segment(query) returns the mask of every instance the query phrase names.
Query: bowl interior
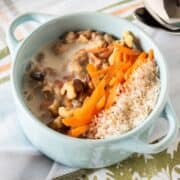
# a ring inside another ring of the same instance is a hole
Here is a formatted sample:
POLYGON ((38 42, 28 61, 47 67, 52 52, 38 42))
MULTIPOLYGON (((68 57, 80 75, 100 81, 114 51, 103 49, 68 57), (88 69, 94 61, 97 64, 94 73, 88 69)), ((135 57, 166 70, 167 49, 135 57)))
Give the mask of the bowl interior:
POLYGON ((154 51, 156 60, 160 69, 161 89, 160 95, 156 106, 152 112, 145 121, 144 121, 137 127, 121 136, 121 137, 130 135, 139 129, 143 126, 147 126, 151 119, 155 118, 162 110, 166 101, 167 87, 167 74, 166 65, 164 61, 164 58, 158 48, 151 39, 141 30, 133 24, 125 20, 115 17, 108 15, 96 13, 82 13, 60 17, 52 20, 42 25, 28 36, 22 43, 18 49, 15 55, 15 59, 16 59, 14 64, 12 73, 13 87, 15 94, 21 106, 23 106, 23 110, 36 120, 37 119, 28 109, 25 103, 21 92, 22 86, 22 78, 25 71, 26 66, 29 60, 31 59, 32 55, 36 53, 41 47, 50 42, 56 40, 59 36, 65 32, 76 30, 87 29, 91 29, 108 33, 120 38, 123 32, 129 30, 127 31, 132 31, 134 35, 138 38, 140 43, 143 50, 148 51, 151 47, 154 51))

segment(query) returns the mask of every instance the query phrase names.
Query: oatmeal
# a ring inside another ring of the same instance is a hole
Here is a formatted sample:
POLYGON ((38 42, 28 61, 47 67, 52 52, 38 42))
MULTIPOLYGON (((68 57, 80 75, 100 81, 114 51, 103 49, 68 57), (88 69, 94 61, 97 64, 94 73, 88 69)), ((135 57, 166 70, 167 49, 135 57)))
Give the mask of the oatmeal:
POLYGON ((125 32, 119 41, 111 35, 106 33, 89 30, 65 33, 55 42, 49 43, 39 50, 37 54, 32 59, 27 67, 23 81, 23 90, 26 103, 31 112, 48 126, 59 132, 75 137, 98 139, 106 138, 113 135, 118 135, 126 132, 134 128, 145 119, 153 109, 158 99, 160 88, 160 84, 158 67, 154 59, 153 49, 145 52, 137 48, 136 41, 137 40, 131 32, 125 32))

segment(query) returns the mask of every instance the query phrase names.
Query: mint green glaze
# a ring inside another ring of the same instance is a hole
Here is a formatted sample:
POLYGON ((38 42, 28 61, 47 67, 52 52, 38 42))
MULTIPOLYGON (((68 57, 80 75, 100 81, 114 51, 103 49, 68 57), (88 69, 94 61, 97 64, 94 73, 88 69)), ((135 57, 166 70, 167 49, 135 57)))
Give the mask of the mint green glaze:
POLYGON ((177 118, 171 106, 167 101, 168 84, 167 77, 167 70, 164 58, 157 46, 154 43, 145 33, 133 24, 123 19, 117 18, 112 16, 99 13, 81 13, 64 16, 51 19, 52 17, 48 15, 37 14, 33 13, 29 13, 19 17, 12 22, 7 33, 7 39, 14 61, 11 75, 13 92, 17 105, 18 113, 20 122, 25 133, 31 142, 42 152, 52 159, 64 164, 75 167, 88 168, 96 168, 108 166, 123 160, 135 152, 146 153, 156 153, 165 149, 176 136, 178 129, 177 118), (152 113, 136 128, 122 135, 102 140, 88 140, 69 137, 59 133, 49 128, 39 121, 28 109, 23 99, 21 91, 21 81, 28 61, 33 54, 37 52, 39 48, 45 44, 58 38, 60 34, 65 32, 80 29, 94 29, 98 31, 102 31, 121 37, 122 32, 129 30, 133 32, 135 36, 139 38, 142 48, 147 51, 151 48, 155 51, 155 58, 160 68, 161 90, 159 99, 152 113), (151 144, 146 143, 146 140, 157 119, 162 116, 169 122, 169 130, 166 136, 159 142, 155 144, 151 144), (17 26, 29 20, 32 20, 43 23, 22 42, 20 44, 14 37, 13 33, 17 26))

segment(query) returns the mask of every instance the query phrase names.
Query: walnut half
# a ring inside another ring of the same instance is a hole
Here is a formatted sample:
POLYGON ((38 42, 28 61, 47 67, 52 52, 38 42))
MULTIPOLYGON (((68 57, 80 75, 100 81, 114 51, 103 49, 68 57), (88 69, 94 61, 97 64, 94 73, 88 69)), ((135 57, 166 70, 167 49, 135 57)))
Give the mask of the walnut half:
POLYGON ((135 40, 135 38, 131 32, 129 31, 127 31, 123 33, 123 39, 126 45, 130 48, 132 48, 134 44, 135 40))
POLYGON ((76 94, 73 84, 73 82, 71 81, 67 81, 69 82, 64 83, 63 87, 61 89, 61 95, 65 95, 66 93, 66 97, 70 100, 75 99, 77 95, 76 94))
POLYGON ((74 110, 63 107, 59 107, 58 112, 61 117, 66 118, 71 116, 73 112, 73 111, 74 110))

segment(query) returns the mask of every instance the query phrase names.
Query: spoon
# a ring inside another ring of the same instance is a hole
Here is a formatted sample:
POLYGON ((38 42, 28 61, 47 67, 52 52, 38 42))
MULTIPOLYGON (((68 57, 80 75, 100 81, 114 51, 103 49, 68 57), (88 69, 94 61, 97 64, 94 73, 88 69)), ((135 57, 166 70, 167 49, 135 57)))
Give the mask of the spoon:
POLYGON ((180 27, 178 27, 174 25, 169 24, 165 21, 152 10, 153 9, 147 8, 146 10, 150 13, 153 18, 160 24, 170 30, 180 30, 180 27))
POLYGON ((173 30, 168 28, 164 26, 154 19, 154 17, 149 13, 145 7, 140 7, 142 8, 139 8, 134 11, 134 15, 136 19, 149 26, 157 28, 160 28, 170 32, 180 32, 180 28, 174 30, 173 28, 173 30))

